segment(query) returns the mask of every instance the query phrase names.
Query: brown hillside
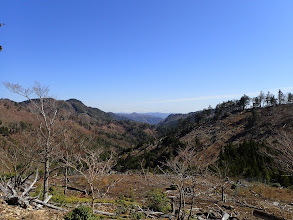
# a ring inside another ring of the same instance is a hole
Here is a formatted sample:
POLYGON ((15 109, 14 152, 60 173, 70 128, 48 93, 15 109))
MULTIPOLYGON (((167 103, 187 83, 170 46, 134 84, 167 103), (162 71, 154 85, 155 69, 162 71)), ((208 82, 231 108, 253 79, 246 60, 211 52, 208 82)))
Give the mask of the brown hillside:
MULTIPOLYGON (((71 99, 67 101, 57 101, 58 111, 58 124, 65 127, 68 123, 72 124, 79 133, 93 136, 102 145, 119 149, 123 149, 133 147, 138 143, 145 139, 154 138, 155 132, 153 128, 147 124, 125 121, 120 121, 116 120, 109 114, 98 109, 87 107, 80 101, 71 99)), ((28 101, 19 103, 6 99, 0 99, 0 120, 1 122, 0 127, 8 127, 10 135, 14 136, 18 133, 25 129, 23 124, 28 125, 37 126, 39 123, 35 114, 33 113, 32 104, 28 101)))
POLYGON ((219 153, 223 147, 229 143, 236 144, 243 142, 245 140, 253 140, 259 142, 265 142, 274 147, 278 147, 278 132, 285 130, 291 132, 293 131, 293 105, 283 105, 279 106, 249 110, 240 113, 230 114, 228 116, 202 124, 196 127, 190 132, 180 139, 182 142, 195 145, 197 138, 204 147, 204 149, 201 153, 205 161, 212 162, 216 160, 219 153))

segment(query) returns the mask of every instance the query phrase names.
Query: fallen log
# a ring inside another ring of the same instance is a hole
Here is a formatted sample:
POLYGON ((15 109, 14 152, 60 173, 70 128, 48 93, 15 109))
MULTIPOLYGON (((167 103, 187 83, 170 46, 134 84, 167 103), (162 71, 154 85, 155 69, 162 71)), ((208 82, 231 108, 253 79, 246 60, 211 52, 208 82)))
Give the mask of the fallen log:
POLYGON ((136 205, 139 210, 137 212, 145 214, 147 217, 148 218, 156 218, 160 217, 161 218, 166 218, 164 217, 172 219, 173 215, 172 214, 168 215, 165 214, 161 212, 156 212, 149 210, 144 210, 138 205, 136 205))
POLYGON ((115 216, 117 214, 114 213, 106 212, 98 210, 93 210, 94 213, 101 215, 111 216, 115 216))
POLYGON ((260 210, 258 211, 265 210, 263 208, 254 206, 248 204, 244 201, 245 202, 235 201, 237 203, 244 207, 250 208, 256 210, 260 210))
MULTIPOLYGON (((82 190, 74 187, 67 186, 68 191, 69 190, 80 192, 84 194, 84 195, 88 195, 87 191, 86 190, 82 190)), ((64 189, 66 186, 62 186, 64 189)))
POLYGON ((55 209, 61 211, 67 211, 69 210, 56 206, 55 206, 51 204, 45 202, 38 199, 34 199, 30 201, 32 202, 36 202, 34 203, 40 204, 49 208, 55 209))
POLYGON ((276 216, 272 214, 267 213, 262 211, 256 210, 253 211, 253 216, 264 219, 265 220, 284 220, 286 219, 282 218, 276 216))

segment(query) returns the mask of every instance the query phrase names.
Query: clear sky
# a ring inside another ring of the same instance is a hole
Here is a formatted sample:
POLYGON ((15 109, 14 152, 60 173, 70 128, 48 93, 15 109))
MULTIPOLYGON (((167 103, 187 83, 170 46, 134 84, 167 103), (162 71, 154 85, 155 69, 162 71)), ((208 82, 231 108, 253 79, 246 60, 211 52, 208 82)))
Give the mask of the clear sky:
MULTIPOLYGON (((244 94, 253 95, 262 90, 275 92, 280 88, 285 92, 293 92, 293 0, 189 0, 41 0, 2 0, 0 10, 0 22, 6 24, 0 28, 0 44, 4 48, 0 55, 0 82, 7 81, 29 87, 36 81, 49 86, 51 93, 61 100, 76 98, 88 105, 109 112, 190 112, 213 106, 224 100, 238 98, 244 94)), ((1 83, 0 88, 0 98, 9 98, 16 101, 23 100, 7 91, 1 83)))

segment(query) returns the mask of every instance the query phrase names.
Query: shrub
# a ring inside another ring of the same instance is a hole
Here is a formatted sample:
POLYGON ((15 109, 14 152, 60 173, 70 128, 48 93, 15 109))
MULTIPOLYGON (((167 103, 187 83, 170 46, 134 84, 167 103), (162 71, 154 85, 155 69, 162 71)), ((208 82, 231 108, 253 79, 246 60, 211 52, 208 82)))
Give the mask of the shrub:
POLYGON ((58 204, 62 205, 66 202, 66 198, 64 194, 64 192, 62 188, 57 188, 53 186, 52 185, 49 189, 49 191, 52 196, 52 201, 56 202, 54 203, 60 203, 58 204))
POLYGON ((126 201, 122 199, 120 199, 116 201, 117 207, 116 211, 116 215, 127 214, 129 212, 130 208, 129 202, 126 201))
POLYGON ((146 217, 147 216, 143 213, 137 212, 131 212, 130 215, 131 219, 137 220, 141 219, 145 219, 146 217))
POLYGON ((70 212, 63 218, 66 220, 96 220, 97 218, 93 213, 92 209, 89 207, 85 206, 81 206, 79 207, 74 209, 70 212))
POLYGON ((159 189, 152 189, 149 193, 147 197, 147 204, 148 208, 149 208, 154 211, 158 211, 160 212, 167 213, 171 211, 171 206, 168 198, 165 193, 164 193, 159 189))

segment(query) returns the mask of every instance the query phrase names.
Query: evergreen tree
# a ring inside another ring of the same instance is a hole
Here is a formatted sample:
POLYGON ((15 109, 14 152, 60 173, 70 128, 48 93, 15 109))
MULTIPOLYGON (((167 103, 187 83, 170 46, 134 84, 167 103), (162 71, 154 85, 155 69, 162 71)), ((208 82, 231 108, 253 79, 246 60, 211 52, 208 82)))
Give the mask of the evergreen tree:
POLYGON ((289 104, 293 103, 293 94, 289 92, 287 95, 287 103, 289 104))
POLYGON ((243 111, 245 109, 248 104, 249 106, 250 101, 250 97, 248 97, 248 96, 244 94, 241 98, 240 97, 239 103, 243 111))
POLYGON ((277 100, 274 95, 271 95, 270 100, 270 105, 272 106, 276 106, 277 104, 277 100))

